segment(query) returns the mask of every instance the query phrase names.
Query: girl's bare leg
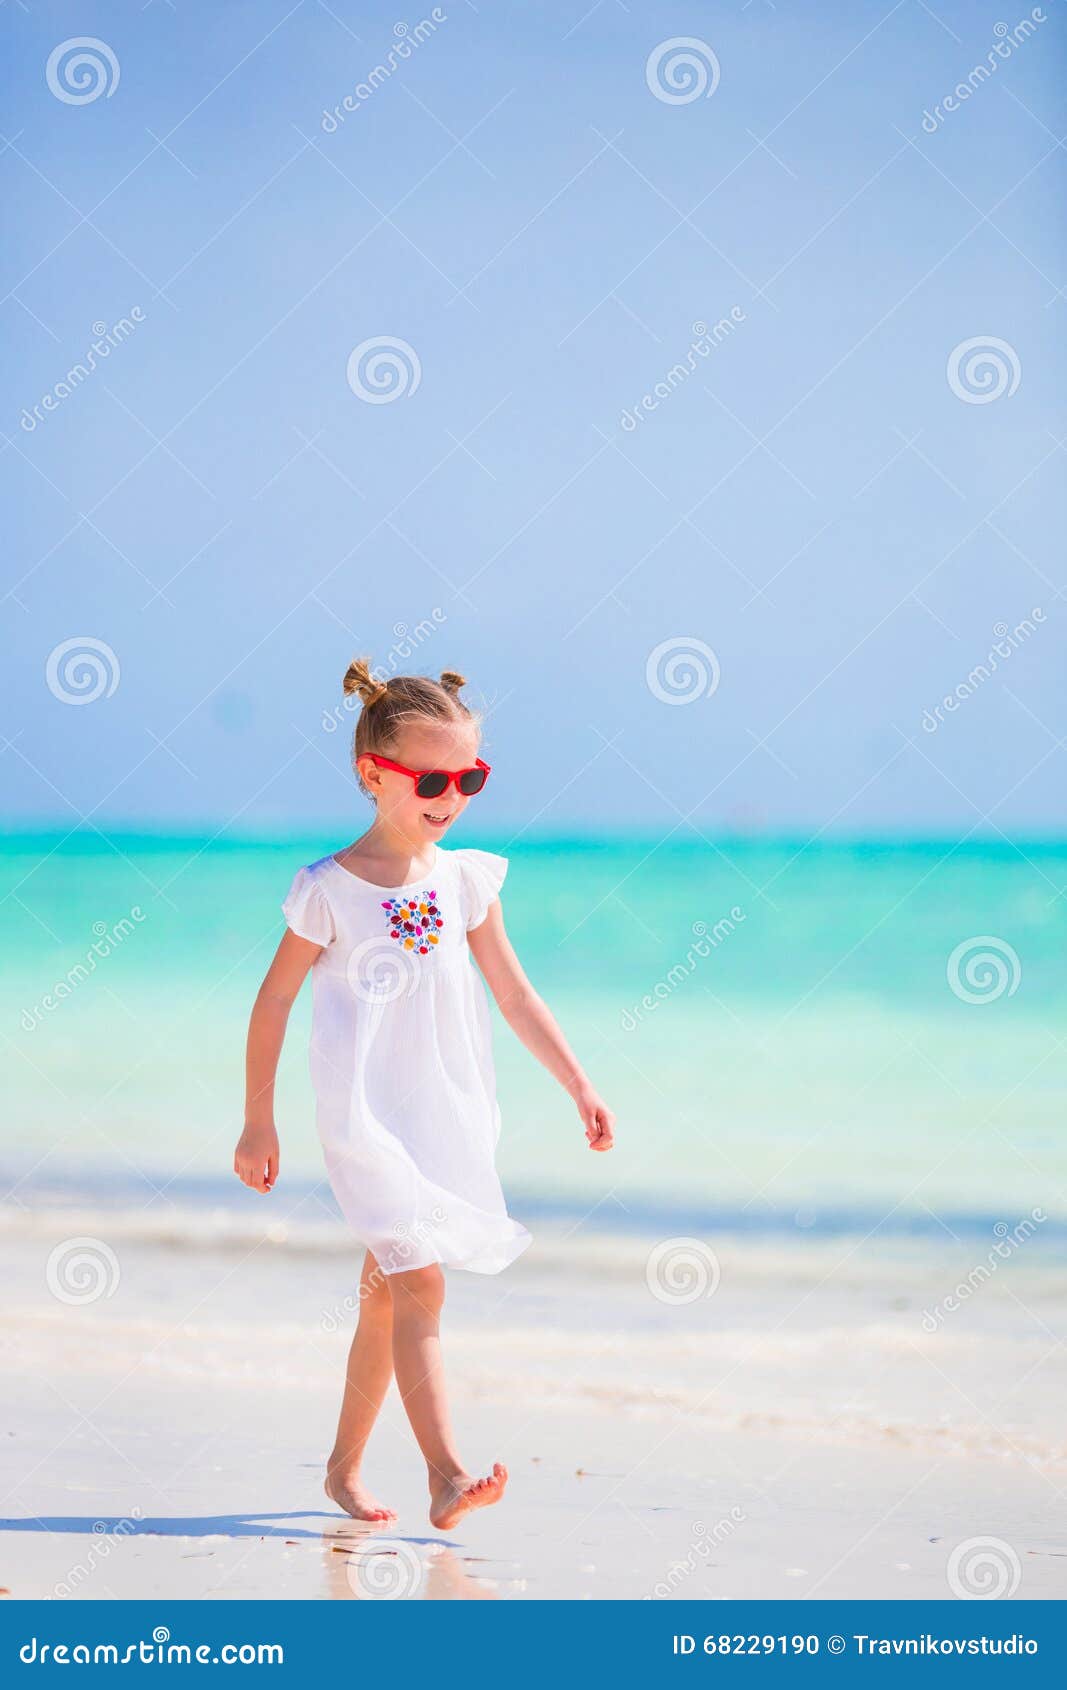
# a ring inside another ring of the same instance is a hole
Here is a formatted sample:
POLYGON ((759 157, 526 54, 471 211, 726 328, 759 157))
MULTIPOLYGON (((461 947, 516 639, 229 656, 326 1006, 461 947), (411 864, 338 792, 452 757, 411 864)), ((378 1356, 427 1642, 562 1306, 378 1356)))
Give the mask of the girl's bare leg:
POLYGON ((335 1442, 328 1464, 325 1493, 356 1520, 385 1521, 396 1519, 395 1511, 379 1503, 363 1486, 360 1476, 363 1452, 392 1378, 392 1302, 387 1281, 371 1251, 366 1253, 360 1284, 360 1312, 347 1363, 345 1388, 335 1442))
POLYGON ((393 1364, 398 1387, 415 1436, 427 1462, 431 1502, 430 1519, 435 1528, 448 1529, 468 1510, 495 1502, 502 1496, 508 1477, 505 1466, 496 1462, 489 1477, 472 1478, 459 1459, 449 1418, 439 1337, 439 1318, 444 1299, 444 1274, 436 1265, 392 1275, 387 1279, 393 1306, 393 1364))

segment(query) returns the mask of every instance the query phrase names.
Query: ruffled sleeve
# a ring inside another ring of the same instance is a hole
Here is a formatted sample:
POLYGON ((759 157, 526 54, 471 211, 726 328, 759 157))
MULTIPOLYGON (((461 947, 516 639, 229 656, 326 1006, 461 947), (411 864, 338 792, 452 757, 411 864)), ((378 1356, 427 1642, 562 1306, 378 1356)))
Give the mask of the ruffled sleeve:
POLYGON ((499 895, 508 867, 508 860, 502 856, 473 848, 466 848, 460 853, 464 887, 465 925, 468 931, 479 926, 486 918, 490 905, 499 895))
POLYGON ((295 876, 288 894, 281 905, 288 927, 298 936, 321 946, 329 945, 337 935, 326 896, 318 879, 308 868, 301 868, 295 876))

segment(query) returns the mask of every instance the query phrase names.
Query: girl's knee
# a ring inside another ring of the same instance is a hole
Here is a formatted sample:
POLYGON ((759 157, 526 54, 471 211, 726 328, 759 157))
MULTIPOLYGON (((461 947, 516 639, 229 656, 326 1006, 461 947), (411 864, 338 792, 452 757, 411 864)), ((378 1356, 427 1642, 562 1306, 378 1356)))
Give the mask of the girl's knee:
POLYGON ((394 1308, 399 1313, 416 1310, 438 1314, 444 1302, 445 1282, 443 1271, 437 1263, 425 1267, 397 1273, 389 1276, 389 1288, 392 1295, 394 1308))
POLYGON ((368 1251, 359 1287, 359 1312, 361 1320, 387 1320, 391 1318, 392 1306, 388 1278, 368 1251))

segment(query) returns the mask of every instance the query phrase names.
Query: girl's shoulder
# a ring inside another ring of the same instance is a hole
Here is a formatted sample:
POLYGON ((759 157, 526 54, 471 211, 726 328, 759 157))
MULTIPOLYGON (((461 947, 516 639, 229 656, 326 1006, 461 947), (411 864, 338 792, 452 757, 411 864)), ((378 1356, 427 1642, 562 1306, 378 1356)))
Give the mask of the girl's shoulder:
POLYGON ((465 847, 439 851, 439 856, 449 860, 459 880, 460 900, 465 928, 469 930, 480 925, 487 915, 490 906, 498 897, 508 869, 508 859, 499 854, 472 847, 465 847))
POLYGON ((289 891, 281 906, 288 927, 300 937, 323 946, 331 944, 338 934, 327 888, 332 871, 339 867, 332 856, 326 856, 299 868, 294 875, 289 891))
POLYGON ((326 878, 332 876, 333 871, 341 867, 334 854, 328 854, 306 865, 297 871, 298 875, 304 875, 321 884, 326 878))

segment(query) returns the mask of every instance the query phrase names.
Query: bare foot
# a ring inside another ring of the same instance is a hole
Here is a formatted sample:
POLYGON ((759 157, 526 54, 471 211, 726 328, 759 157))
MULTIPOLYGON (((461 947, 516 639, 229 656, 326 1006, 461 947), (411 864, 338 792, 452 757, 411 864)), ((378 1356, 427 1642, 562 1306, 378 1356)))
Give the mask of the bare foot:
POLYGON ((501 1463, 495 1463, 490 1476, 474 1480, 464 1473, 459 1473, 449 1480, 440 1479, 431 1484, 431 1498, 430 1521, 435 1528, 444 1530, 450 1528, 468 1511, 500 1501, 508 1479, 507 1469, 501 1463))
POLYGON ((381 1504, 368 1492, 355 1475, 347 1477, 338 1472, 327 1475, 324 1486, 327 1497, 336 1503, 354 1519, 369 1522, 379 1522, 397 1519, 395 1511, 381 1504))

